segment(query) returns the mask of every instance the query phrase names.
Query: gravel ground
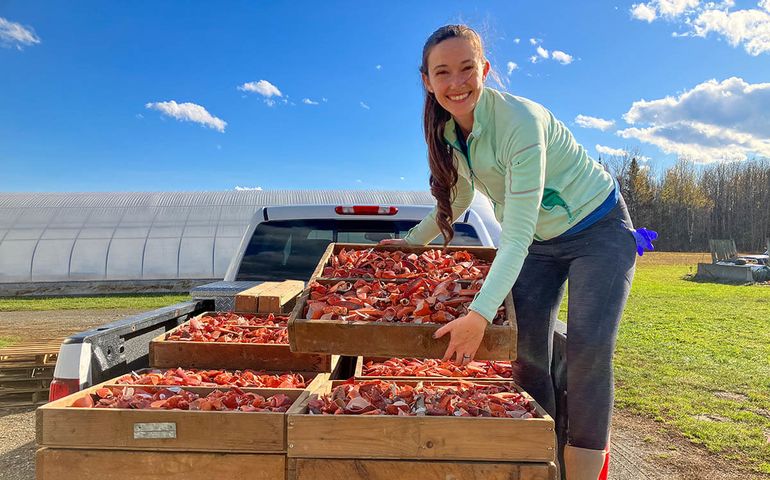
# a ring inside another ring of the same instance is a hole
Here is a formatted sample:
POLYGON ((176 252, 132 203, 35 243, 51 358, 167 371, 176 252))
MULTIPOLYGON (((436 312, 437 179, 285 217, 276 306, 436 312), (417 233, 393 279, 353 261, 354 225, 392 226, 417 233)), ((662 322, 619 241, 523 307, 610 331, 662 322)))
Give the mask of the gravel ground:
MULTIPOLYGON (((614 416, 610 480, 769 480, 770 476, 737 471, 734 464, 709 453, 680 436, 665 432, 660 424, 648 419, 637 417, 618 410, 614 416)), ((131 310, 65 310, 42 312, 0 312, 0 336, 13 336, 25 339, 62 337, 139 312, 131 310)), ((35 424, 35 413, 33 408, 0 410, 0 480, 34 480, 35 424)))

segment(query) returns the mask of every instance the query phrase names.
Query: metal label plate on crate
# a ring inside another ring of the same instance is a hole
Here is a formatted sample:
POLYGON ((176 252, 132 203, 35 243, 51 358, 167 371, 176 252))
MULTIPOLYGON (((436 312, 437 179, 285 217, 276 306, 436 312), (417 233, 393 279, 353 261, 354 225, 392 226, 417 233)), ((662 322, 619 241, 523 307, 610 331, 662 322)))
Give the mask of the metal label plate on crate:
POLYGON ((168 422, 164 422, 160 423, 134 423, 134 439, 176 439, 176 423, 168 422))

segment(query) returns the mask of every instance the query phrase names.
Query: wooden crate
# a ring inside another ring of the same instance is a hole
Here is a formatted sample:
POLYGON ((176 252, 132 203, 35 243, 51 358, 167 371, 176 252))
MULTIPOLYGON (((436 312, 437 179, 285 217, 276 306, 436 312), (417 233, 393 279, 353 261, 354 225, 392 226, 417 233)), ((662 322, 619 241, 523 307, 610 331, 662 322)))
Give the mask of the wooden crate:
POLYGON ((287 480, 343 479, 352 480, 427 480, 470 479, 497 480, 556 480, 557 471, 554 463, 505 462, 424 461, 351 459, 288 458, 287 480))
MULTIPOLYGON (((330 320, 313 320, 304 318, 306 304, 310 294, 308 289, 299 299, 289 319, 289 335, 291 351, 322 354, 333 354, 355 356, 442 358, 449 344, 450 335, 446 335, 439 339, 434 339, 433 334, 443 325, 432 323, 416 324, 412 323, 330 320)), ((506 297, 504 303, 508 325, 489 325, 486 329, 481 343, 475 357, 478 360, 516 360, 517 330, 512 297, 510 293, 506 297)), ((317 280, 322 283, 333 282, 337 280, 317 280)))
MULTIPOLYGON (((541 418, 523 419, 467 417, 352 415, 309 415, 306 402, 296 402, 288 412, 287 438, 288 442, 287 456, 291 458, 313 458, 393 460, 423 460, 514 462, 554 462, 555 437, 554 420, 527 394, 510 382, 495 382, 502 384, 512 385, 532 402, 541 418)), ((308 398, 327 392, 344 381, 331 381, 313 390, 308 398)), ((450 384, 458 382, 445 381, 433 383, 450 384)))
POLYGON ((252 480, 276 480, 285 478, 286 458, 285 454, 261 454, 153 451, 76 449, 42 448, 36 452, 36 480, 79 480, 97 477, 101 480, 123 480, 127 478, 141 478, 145 480, 164 480, 182 478, 186 480, 209 480, 223 478, 248 478, 252 480))
MULTIPOLYGON (((280 371, 301 371, 330 372, 332 368, 330 355, 311 353, 294 353, 287 344, 263 344, 228 342, 211 342, 167 341, 164 337, 186 325, 189 321, 168 332, 160 335, 151 341, 149 347, 150 366, 154 368, 176 368, 181 365, 191 368, 246 369, 280 371)), ((246 328, 276 328, 274 327, 242 327, 246 328)), ((208 312, 201 315, 212 314, 208 312)))
POLYGON ((239 293, 235 297, 235 311, 246 313, 277 313, 289 312, 293 308, 295 299, 302 291, 304 287, 304 282, 296 280, 288 280, 281 282, 265 282, 239 293))
MULTIPOLYGON (((210 411, 106 409, 69 407, 75 400, 111 383, 114 379, 68 396, 38 408, 36 421, 37 445, 44 447, 155 451, 192 451, 238 453, 269 453, 286 452, 286 414, 269 412, 210 411), (149 435, 137 434, 137 429, 158 429, 160 425, 175 431, 169 438, 143 438, 149 435)), ((307 390, 247 388, 241 390, 267 396, 283 393, 299 404, 305 400, 310 390, 326 383, 327 374, 320 374, 307 390)), ((208 387, 181 387, 186 390, 205 395, 216 389, 208 387)))
MULTIPOLYGON (((462 251, 466 251, 481 259, 491 262, 494 260, 496 253, 496 248, 490 247, 464 246, 449 246, 445 248, 437 246, 379 245, 344 243, 330 243, 319 261, 318 265, 311 276, 310 281, 320 279, 324 279, 323 272, 324 267, 328 266, 331 256, 339 253, 342 249, 349 250, 362 250, 375 249, 381 251, 399 251, 419 254, 427 250, 439 250, 451 252, 462 251)), ((335 280, 343 280, 343 278, 335 278, 335 280)), ((353 277, 357 279, 362 277, 353 277)))
POLYGON ((356 358, 354 374, 354 378, 362 380, 372 380, 377 379, 391 381, 412 381, 416 380, 425 381, 435 381, 458 380, 477 382, 498 382, 513 381, 512 379, 465 377, 448 377, 426 376, 419 377, 411 376, 364 376, 363 371, 364 364, 370 360, 379 362, 388 360, 392 357, 376 357, 360 356, 356 358))

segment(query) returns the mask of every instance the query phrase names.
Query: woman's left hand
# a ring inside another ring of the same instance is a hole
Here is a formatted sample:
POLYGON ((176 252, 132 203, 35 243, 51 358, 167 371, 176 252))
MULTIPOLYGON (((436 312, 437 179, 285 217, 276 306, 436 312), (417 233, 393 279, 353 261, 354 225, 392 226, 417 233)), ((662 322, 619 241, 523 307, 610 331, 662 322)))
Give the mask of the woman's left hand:
POLYGON ((434 338, 439 338, 450 332, 450 343, 442 360, 451 360, 455 355, 455 365, 465 365, 473 360, 482 340, 486 327, 488 323, 486 319, 475 311, 469 311, 469 313, 450 322, 438 329, 434 334, 434 338))

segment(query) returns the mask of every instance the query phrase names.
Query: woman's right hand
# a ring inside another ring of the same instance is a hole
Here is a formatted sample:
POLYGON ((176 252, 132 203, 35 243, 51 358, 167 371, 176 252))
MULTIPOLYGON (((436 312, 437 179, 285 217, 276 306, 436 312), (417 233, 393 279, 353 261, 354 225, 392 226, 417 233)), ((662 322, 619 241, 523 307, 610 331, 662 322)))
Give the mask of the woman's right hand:
POLYGON ((398 238, 399 239, 393 238, 395 239, 384 239, 379 242, 379 245, 392 245, 403 246, 407 246, 409 245, 404 239, 398 238))

